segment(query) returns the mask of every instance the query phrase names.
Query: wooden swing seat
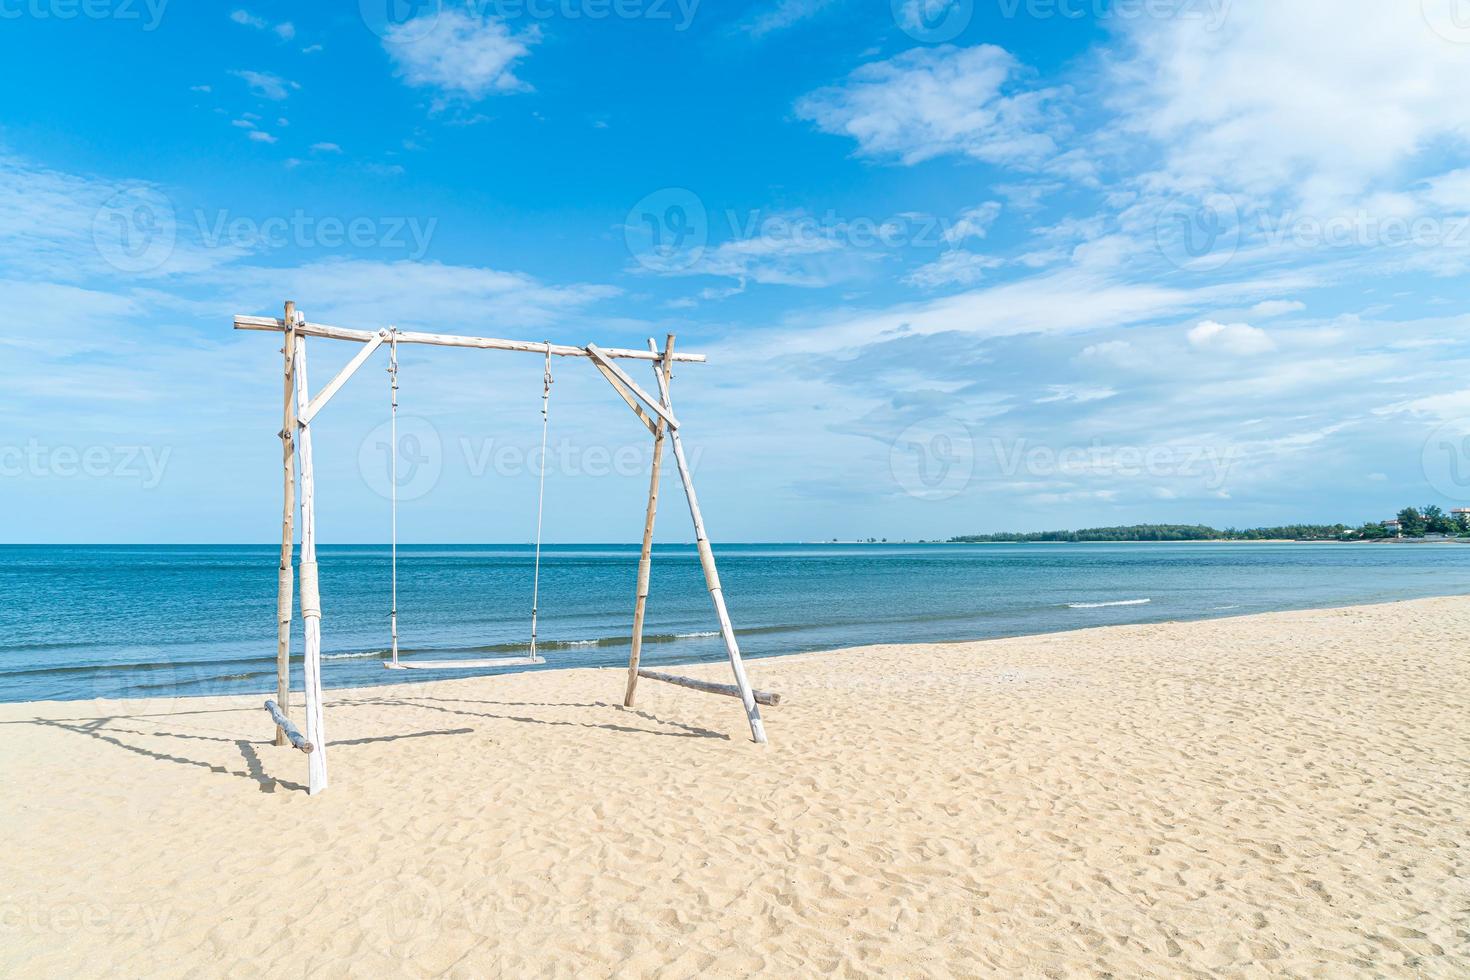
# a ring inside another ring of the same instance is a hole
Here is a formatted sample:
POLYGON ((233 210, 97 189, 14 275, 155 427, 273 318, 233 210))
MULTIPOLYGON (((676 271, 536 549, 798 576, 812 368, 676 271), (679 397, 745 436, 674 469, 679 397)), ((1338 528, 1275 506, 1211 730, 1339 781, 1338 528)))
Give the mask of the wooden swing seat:
POLYGON ((414 669, 467 669, 518 666, 528 666, 544 664, 546 659, 538 657, 519 656, 521 657, 509 657, 442 661, 395 662, 385 661, 382 665, 387 669, 393 670, 414 669))

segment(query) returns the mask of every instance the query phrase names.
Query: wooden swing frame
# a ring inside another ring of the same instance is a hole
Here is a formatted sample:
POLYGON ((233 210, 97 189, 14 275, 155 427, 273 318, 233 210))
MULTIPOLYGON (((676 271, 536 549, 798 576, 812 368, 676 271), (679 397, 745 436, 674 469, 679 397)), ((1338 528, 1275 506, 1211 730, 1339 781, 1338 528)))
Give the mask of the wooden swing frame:
POLYGON ((458 335, 381 330, 357 330, 307 322, 291 300, 285 303, 283 318, 235 315, 234 329, 283 333, 284 384, 282 441, 284 478, 283 529, 278 573, 277 698, 265 705, 276 725, 275 745, 289 744, 308 755, 308 792, 314 795, 328 787, 321 676, 321 615, 316 554, 315 490, 310 422, 384 342, 520 352, 588 359, 654 437, 650 484, 639 563, 624 705, 632 708, 640 677, 741 699, 755 743, 767 742, 758 704, 779 705, 780 695, 753 690, 744 667, 679 434, 680 423, 673 413, 670 392, 673 363, 705 363, 705 355, 674 352, 674 334, 668 335, 662 352, 651 337, 646 350, 573 346, 458 335), (736 684, 725 685, 639 668, 664 441, 669 441, 690 511, 700 563, 736 684), (308 337, 355 342, 365 345, 337 375, 310 398, 305 343, 308 337), (299 605, 304 627, 305 735, 296 730, 289 717, 290 679, 289 675, 293 588, 299 574, 299 605), (658 397, 640 387, 615 361, 640 359, 653 365, 658 397), (300 570, 293 569, 294 523, 297 507, 297 466, 299 462, 300 570))

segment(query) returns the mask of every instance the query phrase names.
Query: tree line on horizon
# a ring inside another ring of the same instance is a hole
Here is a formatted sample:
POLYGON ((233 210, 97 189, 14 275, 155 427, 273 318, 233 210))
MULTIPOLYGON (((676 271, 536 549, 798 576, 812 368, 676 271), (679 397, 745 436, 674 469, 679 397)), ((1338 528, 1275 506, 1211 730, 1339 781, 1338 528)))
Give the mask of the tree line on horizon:
MULTIPOLYGON (((949 539, 950 543, 1108 542, 1147 541, 1269 540, 1274 539, 1355 541, 1393 538, 1397 534, 1379 522, 1367 522, 1356 528, 1341 524, 1299 524, 1241 529, 1236 528, 1218 529, 1204 525, 1142 524, 1094 528, 1037 532, 1007 532, 957 536, 949 539)), ((1423 508, 1405 507, 1397 515, 1402 536, 1408 538, 1421 538, 1431 534, 1470 538, 1470 518, 1466 514, 1450 515, 1437 505, 1428 505, 1423 508)))

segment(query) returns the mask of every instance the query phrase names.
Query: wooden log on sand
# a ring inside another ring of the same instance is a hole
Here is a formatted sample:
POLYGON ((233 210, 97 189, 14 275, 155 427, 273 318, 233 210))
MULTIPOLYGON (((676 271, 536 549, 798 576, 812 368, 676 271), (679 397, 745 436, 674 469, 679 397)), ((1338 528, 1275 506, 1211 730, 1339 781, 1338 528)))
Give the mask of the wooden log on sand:
MULTIPOLYGON (((736 685, 711 682, 645 669, 637 669, 637 675, 646 679, 660 681, 699 691, 737 698, 743 698, 742 690, 736 685)), ((781 694, 752 689, 751 693, 756 703, 769 706, 778 706, 781 702, 781 694)))
POLYGON ((315 748, 286 716, 275 700, 267 700, 263 705, 294 748, 309 754, 315 748))

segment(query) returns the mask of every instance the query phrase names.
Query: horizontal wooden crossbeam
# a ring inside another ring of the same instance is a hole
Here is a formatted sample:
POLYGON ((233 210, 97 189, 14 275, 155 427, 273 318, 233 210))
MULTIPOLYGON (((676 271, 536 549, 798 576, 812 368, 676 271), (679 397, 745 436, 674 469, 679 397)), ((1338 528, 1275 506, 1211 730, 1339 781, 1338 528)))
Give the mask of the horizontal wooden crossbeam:
MULTIPOLYGON (((459 335, 398 331, 396 337, 397 343, 525 352, 566 357, 591 357, 586 349, 577 346, 459 335)), ((374 330, 359 330, 307 322, 298 324, 295 331, 298 335, 364 343, 369 342, 379 333, 374 330)), ((272 317, 238 315, 234 316, 234 329, 243 330, 285 332, 284 320, 272 317)), ((598 348, 605 358, 656 361, 661 355, 651 351, 617 348, 598 348)), ((671 356, 674 361, 688 363, 704 363, 708 359, 702 354, 677 353, 671 356)))

